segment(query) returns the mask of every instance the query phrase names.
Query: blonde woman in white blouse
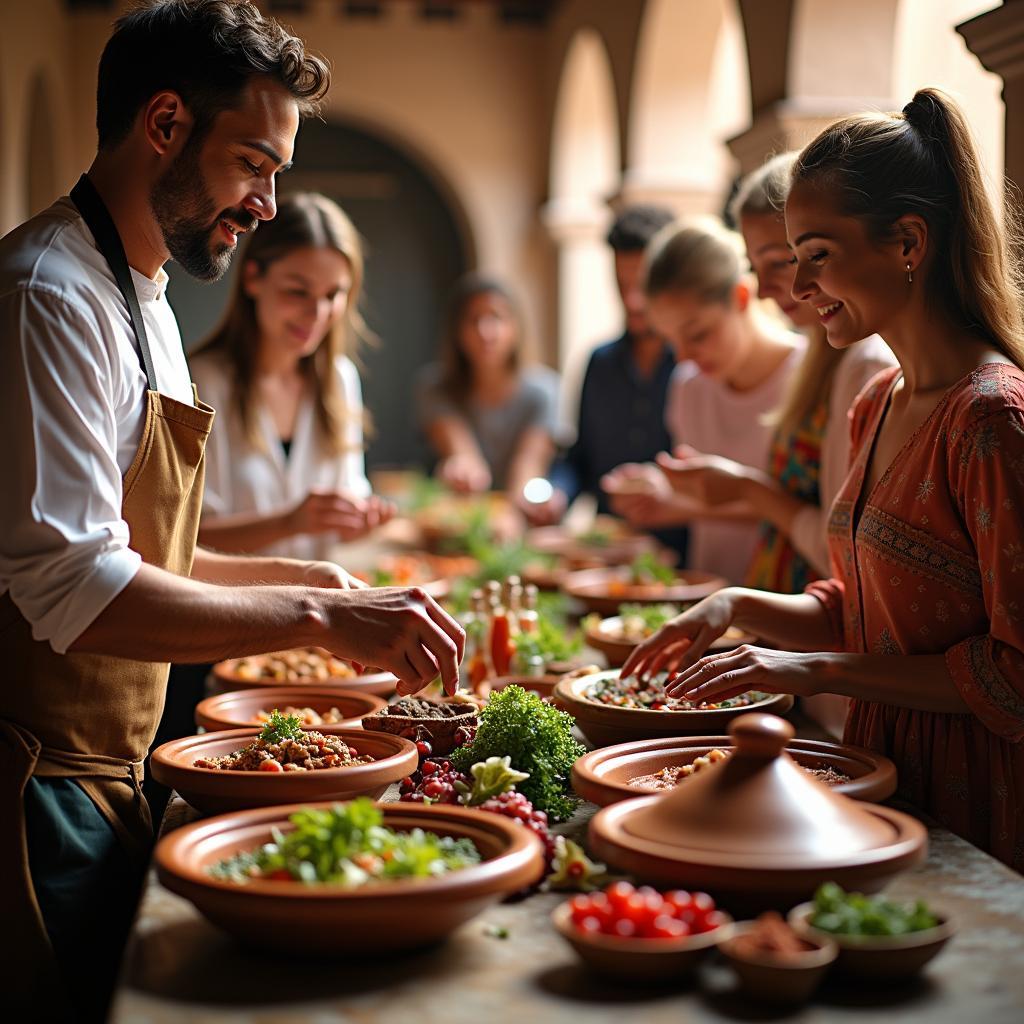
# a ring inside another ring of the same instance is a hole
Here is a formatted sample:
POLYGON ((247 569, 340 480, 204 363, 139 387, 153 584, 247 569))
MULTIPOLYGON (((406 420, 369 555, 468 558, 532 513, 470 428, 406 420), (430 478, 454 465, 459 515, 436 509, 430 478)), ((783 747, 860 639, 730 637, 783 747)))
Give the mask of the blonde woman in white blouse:
POLYGON ((364 330, 357 306, 363 275, 363 258, 359 235, 342 209, 321 194, 304 193, 281 199, 276 218, 260 228, 247 245, 230 307, 221 326, 189 360, 200 395, 218 411, 207 449, 205 494, 199 535, 201 544, 222 551, 260 552, 300 558, 325 558, 334 544, 360 537, 392 516, 392 506, 371 495, 364 468, 363 410, 359 375, 348 353, 364 330))

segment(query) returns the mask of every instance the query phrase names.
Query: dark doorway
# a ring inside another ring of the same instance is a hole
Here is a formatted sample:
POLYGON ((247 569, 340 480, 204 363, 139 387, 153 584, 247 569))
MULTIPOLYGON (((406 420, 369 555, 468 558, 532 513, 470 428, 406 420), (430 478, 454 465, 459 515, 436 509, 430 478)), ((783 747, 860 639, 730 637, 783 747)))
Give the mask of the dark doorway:
MULTIPOLYGON (((308 121, 300 131, 296 145, 295 168, 280 179, 281 192, 314 190, 330 196, 348 213, 366 242, 367 268, 362 310, 369 327, 379 336, 380 344, 361 351, 361 372, 365 404, 374 421, 375 432, 368 442, 367 467, 426 465, 427 453, 412 414, 414 378, 420 367, 436 358, 439 328, 445 297, 454 282, 474 261, 448 202, 427 174, 412 159, 386 141, 362 129, 343 124, 308 121)), ((167 264, 170 277, 169 295, 177 315, 186 349, 193 349, 218 321, 229 296, 230 282, 238 268, 212 286, 195 282, 173 264, 167 264)))

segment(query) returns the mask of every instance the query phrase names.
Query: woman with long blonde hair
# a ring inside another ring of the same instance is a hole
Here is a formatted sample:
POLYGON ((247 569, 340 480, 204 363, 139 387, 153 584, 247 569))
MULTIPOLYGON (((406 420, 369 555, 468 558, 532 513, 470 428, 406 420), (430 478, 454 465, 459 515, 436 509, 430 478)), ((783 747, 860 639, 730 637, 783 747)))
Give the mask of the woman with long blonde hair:
POLYGON ((361 240, 350 219, 333 201, 317 193, 299 193, 281 199, 276 218, 259 228, 248 243, 228 310, 221 325, 189 360, 198 390, 219 412, 205 455, 208 468, 199 542, 218 550, 263 552, 305 558, 324 558, 334 542, 357 538, 391 516, 390 506, 371 495, 363 458, 363 411, 359 376, 352 356, 365 328, 357 307, 365 269, 361 240))

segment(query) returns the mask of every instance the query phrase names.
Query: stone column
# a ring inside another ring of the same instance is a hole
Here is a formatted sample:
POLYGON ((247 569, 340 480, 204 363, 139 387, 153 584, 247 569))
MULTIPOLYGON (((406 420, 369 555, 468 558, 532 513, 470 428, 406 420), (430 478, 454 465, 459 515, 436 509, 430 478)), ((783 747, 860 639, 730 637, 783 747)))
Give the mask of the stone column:
POLYGON ((1024 0, 1005 0, 1003 5, 958 25, 957 30, 986 69, 1001 76, 1004 83, 1002 92, 1005 106, 1005 171, 1008 178, 1019 188, 1024 190, 1024 0))

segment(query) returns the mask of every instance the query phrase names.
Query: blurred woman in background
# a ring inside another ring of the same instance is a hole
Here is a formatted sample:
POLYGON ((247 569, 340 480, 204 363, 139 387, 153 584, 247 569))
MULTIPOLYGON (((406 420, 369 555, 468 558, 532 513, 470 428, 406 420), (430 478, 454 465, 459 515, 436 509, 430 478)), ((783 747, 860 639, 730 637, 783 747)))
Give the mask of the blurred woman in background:
POLYGON ((417 398, 419 422, 437 456, 436 476, 458 492, 482 492, 492 489, 506 491, 515 504, 521 503, 525 482, 546 475, 556 450, 558 374, 546 367, 526 362, 521 313, 509 290, 497 280, 473 274, 459 281, 451 295, 442 346, 441 362, 424 368, 418 381, 417 398))
POLYGON ((192 356, 190 364, 198 390, 219 414, 208 444, 205 494, 199 542, 216 550, 258 552, 305 558, 325 558, 334 544, 360 537, 392 516, 392 506, 371 495, 364 467, 363 410, 360 381, 352 356, 366 331, 357 307, 365 269, 360 237, 345 212, 323 195, 304 193, 281 199, 276 217, 252 236, 245 251, 229 308, 220 327, 192 356))

